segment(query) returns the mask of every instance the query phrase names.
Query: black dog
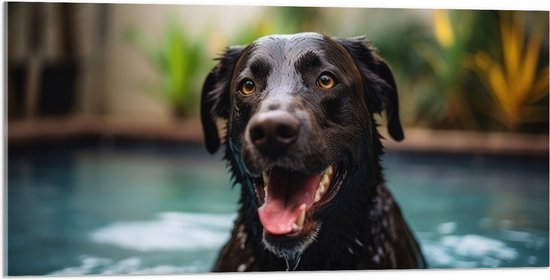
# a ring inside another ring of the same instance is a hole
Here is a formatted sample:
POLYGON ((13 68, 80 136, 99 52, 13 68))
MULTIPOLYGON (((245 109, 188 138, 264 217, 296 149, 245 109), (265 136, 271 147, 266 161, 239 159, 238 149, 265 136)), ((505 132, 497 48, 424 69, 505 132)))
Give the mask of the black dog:
POLYGON ((416 240, 403 219, 398 206, 385 186, 380 161, 383 150, 373 115, 386 110, 389 134, 398 141, 404 138, 398 114, 398 100, 396 86, 389 67, 362 38, 345 39, 331 38, 315 33, 303 33, 294 35, 278 35, 263 37, 245 47, 229 47, 206 79, 202 92, 201 115, 207 149, 212 154, 220 147, 217 119, 225 120, 225 156, 236 183, 241 185, 241 205, 231 238, 222 250, 215 266, 214 271, 332 270, 337 269, 412 268, 424 267, 425 263, 416 240))

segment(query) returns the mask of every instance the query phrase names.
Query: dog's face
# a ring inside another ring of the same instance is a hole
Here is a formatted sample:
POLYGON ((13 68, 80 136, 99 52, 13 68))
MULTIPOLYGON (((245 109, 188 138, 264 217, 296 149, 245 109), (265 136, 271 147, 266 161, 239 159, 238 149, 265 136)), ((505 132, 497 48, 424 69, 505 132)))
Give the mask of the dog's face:
POLYGON ((397 95, 392 75, 386 64, 360 39, 333 39, 314 33, 303 33, 294 35, 278 35, 263 37, 245 47, 230 48, 206 79, 202 95, 201 114, 207 147, 210 152, 215 152, 221 143, 215 123, 216 118, 226 119, 226 155, 239 182, 252 186, 258 207, 257 213, 263 229, 263 244, 277 254, 287 254, 301 251, 313 242, 323 223, 323 211, 330 205, 338 207, 337 196, 346 185, 348 175, 364 153, 376 153, 369 145, 370 141, 379 141, 373 115, 387 109, 390 136, 400 141, 403 136, 398 116, 397 95))

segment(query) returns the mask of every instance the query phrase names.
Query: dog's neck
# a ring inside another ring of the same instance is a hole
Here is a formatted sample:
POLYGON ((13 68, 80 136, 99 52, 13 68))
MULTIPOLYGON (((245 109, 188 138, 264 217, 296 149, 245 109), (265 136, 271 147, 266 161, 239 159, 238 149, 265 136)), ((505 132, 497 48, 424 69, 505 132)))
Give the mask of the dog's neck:
MULTIPOLYGON (((382 170, 379 160, 383 153, 379 138, 366 145, 367 149, 363 149, 361 154, 365 157, 358 162, 366 163, 362 166, 358 165, 351 168, 346 183, 340 190, 337 205, 326 217, 324 221, 327 225, 336 224, 340 227, 327 226, 322 228, 317 241, 304 251, 303 259, 314 259, 309 262, 303 262, 299 269, 308 270, 314 270, 318 268, 307 265, 323 263, 323 266, 333 269, 355 269, 359 266, 358 261, 365 259, 357 257, 371 248, 375 249, 377 240, 372 240, 373 236, 379 237, 384 235, 380 213, 375 209, 379 203, 380 197, 378 193, 380 187, 384 184, 382 170), (377 155, 368 157, 367 153, 374 153, 377 155)), ((360 264, 368 267, 370 264, 360 264)))

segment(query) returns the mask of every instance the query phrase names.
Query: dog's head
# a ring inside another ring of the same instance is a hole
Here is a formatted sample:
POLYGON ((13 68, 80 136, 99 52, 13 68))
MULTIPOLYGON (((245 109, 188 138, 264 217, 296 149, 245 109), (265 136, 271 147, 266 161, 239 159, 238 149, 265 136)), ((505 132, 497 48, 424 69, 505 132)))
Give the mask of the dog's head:
POLYGON ((257 202, 257 213, 263 229, 263 241, 267 248, 278 254, 301 251, 314 241, 323 221, 323 209, 332 204, 337 204, 336 198, 345 186, 349 175, 365 154, 370 155, 377 164, 379 152, 379 139, 373 115, 386 110, 389 134, 396 140, 404 139, 398 113, 398 103, 396 86, 389 67, 369 46, 363 38, 341 39, 328 37, 314 33, 302 33, 293 35, 278 35, 263 37, 247 46, 229 48, 206 79, 202 93, 201 114, 207 150, 212 153, 216 152, 221 142, 216 121, 222 119, 226 121, 226 156, 239 183, 249 185, 257 202))

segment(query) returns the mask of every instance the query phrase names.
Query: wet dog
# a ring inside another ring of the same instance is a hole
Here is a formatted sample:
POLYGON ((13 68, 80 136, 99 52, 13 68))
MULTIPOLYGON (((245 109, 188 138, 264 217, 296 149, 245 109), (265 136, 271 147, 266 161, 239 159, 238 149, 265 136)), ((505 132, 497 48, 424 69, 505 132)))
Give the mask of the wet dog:
POLYGON ((230 239, 223 248, 215 264, 214 271, 338 270, 392 268, 417 268, 426 266, 419 246, 401 214, 399 207, 386 187, 380 161, 383 150, 374 115, 386 112, 389 136, 398 141, 404 138, 399 117, 397 89, 389 67, 364 38, 331 38, 315 33, 302 33, 291 35, 277 35, 262 37, 249 45, 228 48, 204 82, 201 100, 201 117, 207 150, 214 154, 221 144, 225 146, 225 157, 236 184, 241 186, 240 208, 230 239))

